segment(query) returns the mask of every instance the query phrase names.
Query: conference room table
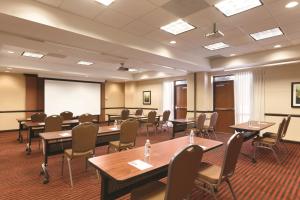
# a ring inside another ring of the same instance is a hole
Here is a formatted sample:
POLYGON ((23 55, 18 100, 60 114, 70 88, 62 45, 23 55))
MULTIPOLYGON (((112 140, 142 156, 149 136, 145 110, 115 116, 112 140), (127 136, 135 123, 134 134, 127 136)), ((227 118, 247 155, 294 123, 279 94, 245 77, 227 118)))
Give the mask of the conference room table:
MULTIPOLYGON (((49 178, 48 161, 48 157, 54 155, 60 154, 64 152, 64 149, 72 148, 72 130, 63 130, 65 131, 48 132, 40 133, 39 136, 41 137, 43 144, 43 150, 44 160, 41 166, 41 171, 40 175, 43 175, 44 177, 43 183, 45 184, 49 182, 49 178)), ((120 126, 100 126, 98 132, 97 137, 96 146, 102 146, 107 144, 111 141, 119 140, 120 134, 120 126)))
POLYGON ((168 120, 173 124, 172 137, 173 138, 175 138, 175 134, 179 132, 181 132, 185 130, 186 130, 187 126, 191 124, 195 124, 195 119, 193 118, 189 118, 187 119, 180 119, 168 120))
MULTIPOLYGON (((107 114, 108 116, 108 123, 115 121, 113 120, 117 120, 121 119, 121 115, 117 114, 107 114)), ((146 115, 139 115, 131 114, 127 117, 132 118, 138 120, 145 120, 149 117, 146 115)), ((158 120, 159 122, 161 115, 156 115, 157 122, 158 120)))
MULTIPOLYGON (((187 146, 190 145, 188 136, 184 136, 175 139, 157 143, 151 145, 151 152, 149 157, 144 157, 144 147, 137 148, 91 158, 88 160, 101 174, 101 200, 112 200, 131 192, 131 190, 155 180, 159 180, 167 176, 168 166, 171 159, 175 154, 187 146)), ((193 145, 194 144, 201 146, 205 152, 212 150, 223 145, 223 143, 219 141, 195 137, 193 145)))
POLYGON ((24 140, 22 135, 21 133, 24 129, 25 131, 24 123, 32 120, 30 119, 32 118, 18 118, 16 119, 18 123, 18 128, 19 126, 18 130, 18 134, 17 141, 20 141, 18 142, 23 143, 24 140))
MULTIPOLYGON (((274 125, 276 123, 270 122, 252 121, 247 121, 249 122, 240 123, 235 125, 231 125, 230 128, 234 129, 235 131, 240 133, 243 135, 244 141, 245 142, 258 136, 261 131, 274 125)), ((251 155, 243 152, 240 153, 249 158, 250 158, 253 163, 256 163, 256 161, 254 157, 254 154, 251 155)))
MULTIPOLYGON (((28 128, 27 136, 26 151, 28 155, 31 154, 31 144, 32 138, 34 135, 34 129, 37 128, 43 128, 45 127, 45 123, 43 122, 38 122, 26 121, 22 124, 27 128, 28 128)), ((73 127, 79 124, 79 120, 77 119, 74 119, 70 120, 64 120, 62 124, 63 125, 71 125, 69 126, 73 127)))

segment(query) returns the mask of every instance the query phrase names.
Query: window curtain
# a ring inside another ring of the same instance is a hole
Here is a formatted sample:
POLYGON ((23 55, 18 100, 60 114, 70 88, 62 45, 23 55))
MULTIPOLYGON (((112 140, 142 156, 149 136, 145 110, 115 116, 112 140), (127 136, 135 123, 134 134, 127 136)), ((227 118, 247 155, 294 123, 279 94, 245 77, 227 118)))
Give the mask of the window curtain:
POLYGON ((253 76, 252 72, 240 72, 236 74, 235 73, 234 81, 235 110, 235 122, 238 123, 242 123, 250 120, 252 114, 253 102, 253 76))
POLYGON ((172 81, 164 81, 163 84, 163 88, 162 101, 163 107, 162 105, 163 111, 168 110, 172 111, 171 112, 170 115, 170 119, 174 119, 174 82, 172 81))
POLYGON ((265 117, 264 118, 265 108, 265 83, 264 72, 262 69, 258 69, 258 70, 253 71, 253 106, 251 119, 253 120, 260 121, 264 121, 265 117))
POLYGON ((234 91, 235 95, 235 119, 236 123, 242 123, 251 120, 260 121, 264 121, 265 103, 265 91, 264 70, 255 70, 250 72, 240 72, 235 75, 234 91))

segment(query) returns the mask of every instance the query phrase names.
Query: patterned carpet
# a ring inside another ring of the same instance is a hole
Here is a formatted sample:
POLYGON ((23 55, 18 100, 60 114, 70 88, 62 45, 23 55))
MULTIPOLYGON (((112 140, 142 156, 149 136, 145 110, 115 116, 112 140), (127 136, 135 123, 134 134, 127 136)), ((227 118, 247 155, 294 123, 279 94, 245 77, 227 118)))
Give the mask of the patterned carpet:
MULTIPOLYGON (((27 199, 52 199, 99 199, 100 189, 100 184, 92 167, 91 166, 86 173, 83 160, 77 159, 72 162, 74 183, 74 188, 70 189, 67 165, 65 165, 65 172, 63 177, 60 175, 61 155, 51 156, 49 160, 50 183, 46 185, 42 184, 42 179, 39 175, 40 169, 40 165, 43 160, 42 152, 38 150, 38 145, 37 140, 33 142, 32 152, 29 156, 25 154, 25 144, 19 144, 16 140, 17 132, 11 132, 9 133, 0 133, 0 199, 6 200, 27 199)), ((257 163, 253 164, 245 157, 240 155, 235 174, 231 180, 234 189, 239 200, 255 200, 259 199, 268 200, 273 199, 300 200, 300 145, 289 143, 288 146, 289 152, 283 164, 279 166, 269 150, 259 150, 257 157, 257 163)), ((203 159, 219 165, 222 163, 224 150, 224 146, 205 154, 203 159)), ((225 182, 219 189, 218 194, 218 199, 232 199, 231 194, 225 182)), ((200 190, 193 189, 192 199, 212 199, 212 196, 200 190)), ((170 134, 166 132, 151 136, 151 142, 153 143, 166 140, 170 138, 170 134)), ((140 146, 144 145, 145 139, 145 134, 141 133, 137 140, 137 145, 140 146)), ((103 155, 106 151, 106 147, 99 147, 97 150, 97 155, 103 155)), ((218 134, 218 139, 225 142, 228 140, 229 135, 224 135, 218 134)), ((251 151, 251 144, 245 143, 242 148, 243 151, 251 151)), ((130 199, 130 194, 121 198, 122 199, 130 199)))

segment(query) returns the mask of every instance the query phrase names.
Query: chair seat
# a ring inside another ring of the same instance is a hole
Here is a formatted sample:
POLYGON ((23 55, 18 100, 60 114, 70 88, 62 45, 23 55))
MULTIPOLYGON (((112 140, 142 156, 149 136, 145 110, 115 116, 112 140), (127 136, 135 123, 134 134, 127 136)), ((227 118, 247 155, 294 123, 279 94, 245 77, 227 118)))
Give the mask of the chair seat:
POLYGON ((166 184, 163 183, 159 181, 155 181, 157 182, 152 182, 133 190, 131 193, 131 200, 164 200, 166 188, 166 184))
POLYGON ((122 148, 120 149, 125 148, 129 148, 134 147, 134 143, 130 142, 132 143, 120 143, 120 141, 114 141, 110 142, 110 145, 116 148, 122 148))
POLYGON ((272 145, 276 144, 276 138, 264 137, 259 137, 257 138, 256 139, 255 137, 254 142, 259 142, 260 143, 272 145))
POLYGON ((216 165, 210 164, 212 163, 202 162, 199 169, 198 174, 197 180, 202 180, 208 182, 212 184, 217 184, 220 177, 221 171, 221 167, 216 165))
POLYGON ((272 132, 267 132, 263 134, 263 138, 264 137, 277 138, 277 134, 272 132))
POLYGON ((78 157, 82 156, 93 155, 93 150, 87 151, 88 152, 74 153, 72 156, 72 149, 66 149, 64 152, 66 156, 70 157, 68 158, 78 157))

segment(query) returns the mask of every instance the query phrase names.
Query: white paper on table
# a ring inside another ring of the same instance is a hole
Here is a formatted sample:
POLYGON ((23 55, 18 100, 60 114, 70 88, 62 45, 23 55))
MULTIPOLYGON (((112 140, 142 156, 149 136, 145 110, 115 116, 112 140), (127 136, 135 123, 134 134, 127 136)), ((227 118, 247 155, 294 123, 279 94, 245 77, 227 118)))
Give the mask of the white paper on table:
POLYGON ((251 128, 260 128, 260 126, 248 126, 251 128))
POLYGON ((109 129, 113 130, 119 130, 119 129, 115 127, 113 127, 109 129))
POLYGON ((154 167, 148 163, 145 162, 140 160, 135 160, 128 163, 128 164, 140 170, 144 170, 152 167, 154 167))
POLYGON ((63 137, 67 137, 72 135, 71 134, 66 132, 64 133, 63 133, 58 134, 63 137))

